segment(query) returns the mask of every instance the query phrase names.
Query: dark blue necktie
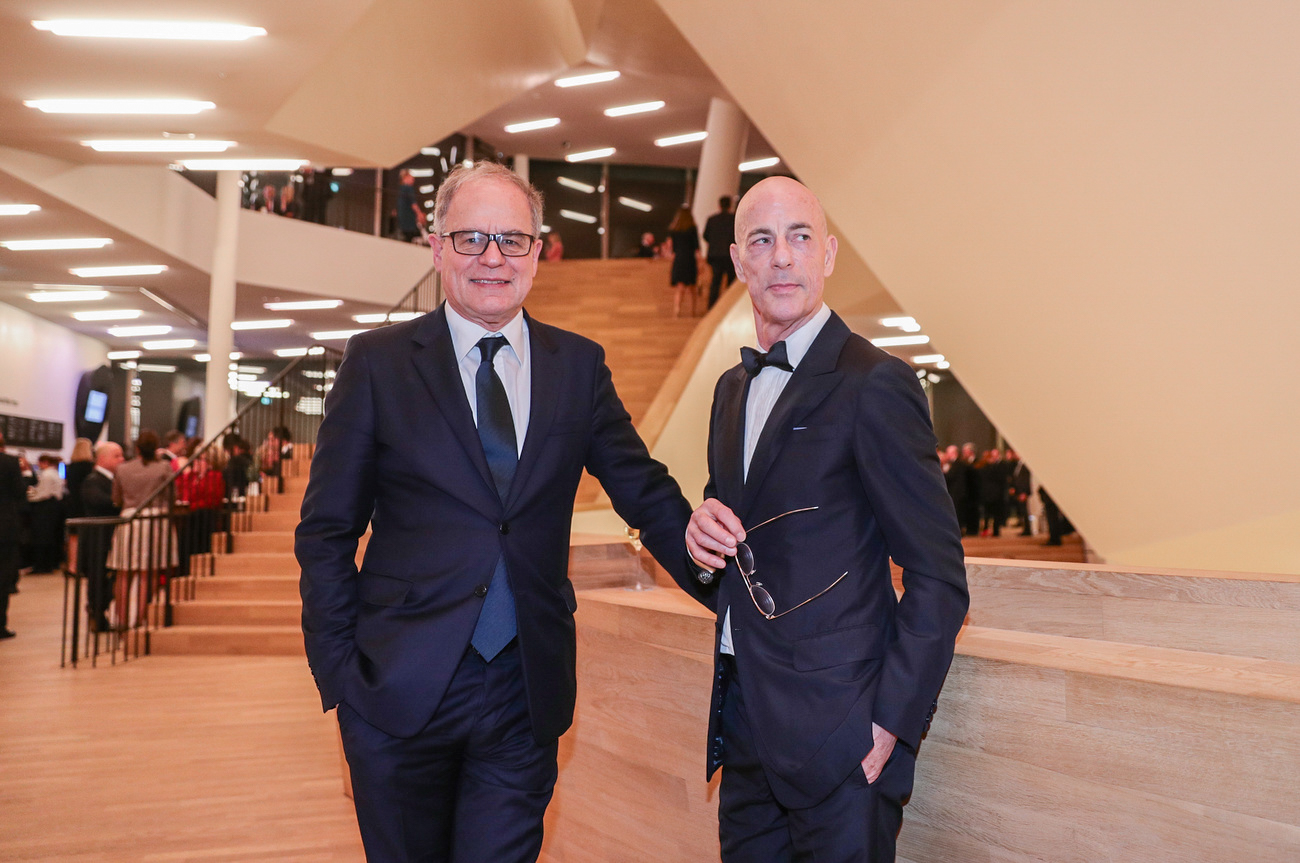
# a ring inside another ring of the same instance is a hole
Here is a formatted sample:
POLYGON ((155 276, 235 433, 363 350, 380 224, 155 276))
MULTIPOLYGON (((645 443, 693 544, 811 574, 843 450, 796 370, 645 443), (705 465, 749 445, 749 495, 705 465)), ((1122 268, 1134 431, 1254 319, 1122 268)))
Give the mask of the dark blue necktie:
POLYGON ((749 347, 740 348, 742 364, 750 377, 756 377, 764 367, 774 367, 792 372, 793 368, 788 359, 787 347, 785 341, 777 341, 766 354, 749 347))
MULTIPOLYGON (((500 498, 504 505, 518 461, 517 444, 514 423, 505 389, 493 366, 493 359, 497 351, 507 343, 504 337, 485 337, 478 342, 480 364, 476 374, 476 401, 478 430, 487 462, 500 498)), ((498 561, 471 640, 472 647, 487 661, 491 661, 515 636, 517 631, 515 606, 502 556, 498 561)))

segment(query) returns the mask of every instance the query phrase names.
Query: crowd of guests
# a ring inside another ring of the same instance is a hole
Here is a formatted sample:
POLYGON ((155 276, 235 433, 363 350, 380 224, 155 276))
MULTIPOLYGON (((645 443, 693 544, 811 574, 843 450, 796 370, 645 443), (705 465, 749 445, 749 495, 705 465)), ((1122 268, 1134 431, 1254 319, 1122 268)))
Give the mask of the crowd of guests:
MULTIPOLYGON (((969 442, 959 446, 954 444, 937 450, 949 493, 965 536, 997 537, 1014 520, 1021 536, 1032 536, 1034 532, 1029 510, 1034 486, 1030 471, 1012 448, 978 451, 974 444, 969 442)), ((1037 492, 1043 506, 1043 516, 1049 534, 1048 545, 1060 545, 1063 537, 1075 531, 1045 489, 1039 485, 1037 492)))
MULTIPOLYGON (((163 572, 166 576, 187 574, 191 555, 211 552, 213 534, 226 529, 227 514, 241 508, 253 484, 282 486, 283 464, 293 453, 292 435, 286 426, 272 428, 256 449, 238 433, 226 434, 220 446, 202 447, 202 439, 173 430, 161 438, 152 430, 142 430, 135 441, 133 457, 127 460, 121 444, 78 438, 66 465, 56 454, 41 454, 33 465, 24 457, 3 455, 4 441, 0 436, 0 459, 15 466, 14 489, 0 489, 6 497, 0 503, 0 583, 6 602, 21 573, 36 575, 58 572, 70 563, 87 581, 87 607, 91 627, 102 632, 134 623, 141 573, 163 572), (132 527, 117 523, 77 527, 66 524, 69 519, 130 517, 138 514, 145 518, 132 527), (174 476, 176 482, 163 494, 154 494, 174 476), (110 607, 118 609, 116 622, 108 620, 110 607)), ((9 631, 0 615, 0 631, 9 631)))
POLYGON ((245 176, 242 205, 246 209, 250 209, 321 224, 326 224, 326 209, 330 199, 335 193, 330 173, 316 171, 310 166, 305 166, 301 171, 286 175, 279 186, 254 174, 245 176))

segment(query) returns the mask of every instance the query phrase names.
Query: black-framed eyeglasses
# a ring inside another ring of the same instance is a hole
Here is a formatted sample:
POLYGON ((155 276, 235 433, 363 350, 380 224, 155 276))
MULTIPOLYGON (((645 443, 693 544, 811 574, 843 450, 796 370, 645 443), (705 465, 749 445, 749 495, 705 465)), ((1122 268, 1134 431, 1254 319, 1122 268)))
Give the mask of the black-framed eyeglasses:
POLYGON ((483 254, 491 243, 495 241, 503 257, 521 257, 529 254, 538 238, 532 235, 520 232, 489 233, 467 230, 449 232, 441 236, 451 239, 453 249, 458 253, 471 256, 483 254))
MULTIPOLYGON (((777 613, 775 603, 770 593, 763 587, 762 583, 752 579, 756 572, 755 559, 751 548, 744 541, 737 544, 735 557, 738 568, 745 582, 754 605, 766 620, 774 620, 807 604, 829 591, 848 575, 846 571, 820 592, 792 607, 777 613)), ((792 510, 770 518, 746 530, 746 534, 786 516, 798 513, 816 510, 820 507, 814 506, 792 510)))

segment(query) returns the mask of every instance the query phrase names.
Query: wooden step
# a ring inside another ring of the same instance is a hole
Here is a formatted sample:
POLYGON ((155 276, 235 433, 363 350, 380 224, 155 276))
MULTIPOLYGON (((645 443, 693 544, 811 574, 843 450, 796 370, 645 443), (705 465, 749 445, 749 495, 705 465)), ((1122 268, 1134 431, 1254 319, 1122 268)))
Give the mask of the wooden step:
POLYGON ((252 514, 252 526, 254 531, 285 531, 292 532, 297 526, 300 520, 300 512, 293 510, 260 512, 252 514))
MULTIPOLYGON (((274 553, 293 553, 295 535, 293 531, 264 531, 259 530, 232 534, 233 554, 253 553, 257 554, 274 553)), ((363 554, 369 542, 370 534, 366 533, 358 539, 358 553, 363 554)))
POLYGON ((238 599, 224 600, 195 600, 174 605, 174 626, 264 626, 268 625, 285 626, 301 625, 301 603, 297 598, 290 600, 251 600, 242 596, 238 599))
POLYGON ((273 512, 287 512, 300 513, 303 500, 303 492, 287 492, 283 494, 266 495, 268 511, 273 512))
POLYGON ((303 637, 300 626, 281 625, 253 626, 229 626, 210 625, 173 627, 150 632, 150 655, 294 656, 305 656, 303 637))
POLYGON ((1300 576, 1123 568, 1084 564, 1040 564, 967 558, 967 573, 972 599, 968 621, 977 626, 1094 639, 1300 663, 1300 576))
POLYGON ((197 579, 195 585, 195 600, 254 601, 266 601, 270 600, 293 601, 299 599, 299 576, 295 575, 219 575, 209 578, 197 579))
POLYGON ((297 577, 300 573, 300 568, 292 551, 286 552, 269 552, 222 555, 215 557, 215 572, 218 577, 228 575, 291 575, 297 577))

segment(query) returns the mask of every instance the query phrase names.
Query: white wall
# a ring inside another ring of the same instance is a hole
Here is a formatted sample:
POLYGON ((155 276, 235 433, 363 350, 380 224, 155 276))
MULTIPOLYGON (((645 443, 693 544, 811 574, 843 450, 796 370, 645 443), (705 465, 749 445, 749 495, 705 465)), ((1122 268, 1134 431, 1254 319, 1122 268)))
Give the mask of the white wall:
MULTIPOLYGON (((64 423, 62 456, 69 456, 76 437, 74 419, 76 393, 82 374, 107 363, 105 344, 49 322, 6 304, 0 304, 0 413, 64 423)), ((10 453, 25 452, 20 448, 8 447, 10 453)), ((40 455, 40 451, 30 450, 30 456, 40 455)))

